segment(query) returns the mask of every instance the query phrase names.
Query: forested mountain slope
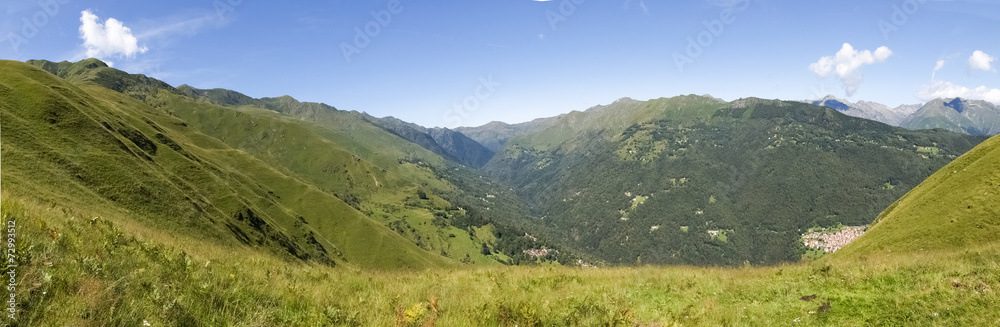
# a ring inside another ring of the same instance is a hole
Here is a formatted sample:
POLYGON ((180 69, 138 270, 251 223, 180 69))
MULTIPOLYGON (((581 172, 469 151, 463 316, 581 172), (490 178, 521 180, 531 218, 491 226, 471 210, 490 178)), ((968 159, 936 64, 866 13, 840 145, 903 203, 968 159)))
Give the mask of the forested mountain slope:
POLYGON ((565 241, 606 261, 618 264, 771 264, 799 260, 801 244, 799 238, 802 231, 813 226, 860 225, 871 223, 879 212, 938 169, 983 139, 940 130, 912 131, 845 115, 829 109, 801 103, 743 98, 724 105, 711 98, 688 96, 635 103, 620 107, 621 113, 600 111, 571 114, 546 129, 510 140, 484 169, 492 176, 515 187, 547 229, 560 232, 565 241), (603 117, 634 117, 631 124, 623 128, 622 120, 608 120, 603 117))

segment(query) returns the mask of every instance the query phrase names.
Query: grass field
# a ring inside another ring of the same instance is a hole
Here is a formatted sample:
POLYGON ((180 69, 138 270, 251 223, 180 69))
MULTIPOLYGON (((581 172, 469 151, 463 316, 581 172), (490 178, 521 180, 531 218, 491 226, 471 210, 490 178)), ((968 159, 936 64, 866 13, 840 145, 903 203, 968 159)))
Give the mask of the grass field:
POLYGON ((766 267, 721 268, 661 267, 582 269, 559 267, 510 267, 377 271, 304 264, 240 247, 221 247, 181 235, 170 235, 135 223, 126 213, 81 211, 4 195, 1 212, 5 220, 15 220, 19 229, 18 326, 78 325, 102 326, 121 325, 229 325, 252 326, 296 325, 375 326, 652 326, 707 325, 752 326, 808 325, 881 326, 951 325, 995 325, 1000 323, 1000 293, 1000 249, 996 243, 954 252, 945 251, 868 257, 864 260, 843 262, 823 259, 806 264, 766 267))

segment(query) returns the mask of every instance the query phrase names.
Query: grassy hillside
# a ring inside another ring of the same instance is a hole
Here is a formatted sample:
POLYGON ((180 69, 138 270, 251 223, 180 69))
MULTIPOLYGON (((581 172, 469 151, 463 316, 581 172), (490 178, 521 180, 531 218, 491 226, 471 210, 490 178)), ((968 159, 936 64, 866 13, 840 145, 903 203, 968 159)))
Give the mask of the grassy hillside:
MULTIPOLYGON (((219 89, 201 90, 183 86, 176 89, 157 80, 113 70, 95 59, 75 63, 29 62, 76 84, 98 85, 117 90, 150 106, 150 111, 170 116, 188 128, 177 133, 198 132, 197 140, 207 136, 260 162, 275 171, 328 196, 336 198, 427 252, 472 264, 531 263, 536 262, 522 251, 542 246, 557 247, 540 233, 541 241, 525 242, 524 209, 509 188, 483 180, 457 164, 387 131, 372 123, 363 113, 340 111, 323 104, 299 102, 289 97, 254 99, 233 91, 219 89)), ((546 257, 542 261, 553 259, 573 262, 570 249, 564 249, 561 256, 546 257)), ((270 195, 282 200, 286 193, 271 190, 270 195)), ((251 180, 259 177, 253 172, 246 172, 251 180)), ((276 187, 257 180, 265 188, 276 187)), ((307 205, 300 201, 293 205, 307 205)))
POLYGON ((58 63, 41 60, 29 60, 27 64, 38 67, 71 82, 92 82, 110 89, 138 99, 144 99, 145 95, 160 90, 165 90, 177 93, 178 91, 171 86, 161 81, 138 74, 129 74, 123 71, 111 68, 106 63, 92 58, 74 62, 63 61, 58 63))
MULTIPOLYGON (((622 129, 616 121, 601 129, 599 119, 587 118, 590 112, 571 114, 564 121, 539 132, 510 140, 485 169, 492 175, 516 188, 548 230, 557 231, 566 242, 611 264, 686 264, 709 265, 772 264, 799 260, 801 252, 800 235, 808 228, 872 223, 878 213, 939 168, 977 144, 982 139, 944 131, 911 131, 840 114, 836 111, 801 103, 746 99, 723 106, 710 98, 688 96, 633 104, 619 109, 631 116, 650 118, 622 129)), ((599 118, 609 114, 598 110, 599 118)))
POLYGON ((890 206, 878 217, 877 222, 864 236, 836 254, 837 259, 853 259, 880 256, 895 256, 909 253, 972 248, 998 242, 997 237, 1000 233, 1000 165, 1000 138, 993 137, 944 167, 890 206))
POLYGON ((285 254, 292 258, 329 264, 346 263, 360 267, 415 268, 455 264, 450 261, 422 250, 386 227, 369 219, 340 199, 273 167, 258 159, 198 131, 183 121, 125 95, 88 82, 70 83, 42 70, 18 62, 2 61, 0 65, 0 117, 3 121, 3 189, 15 195, 36 197, 73 207, 90 207, 124 210, 133 214, 135 220, 149 227, 195 235, 228 246, 242 245, 285 254))
POLYGON ((334 268, 286 260, 242 247, 226 248, 187 234, 170 233, 133 224, 118 224, 132 220, 129 213, 79 210, 4 194, 0 212, 4 219, 16 221, 19 227, 18 252, 31 254, 19 258, 18 326, 170 326, 278 326, 721 326, 920 326, 937 325, 990 326, 1000 324, 1000 255, 997 247, 974 247, 867 260, 804 264, 759 268, 697 268, 687 267, 594 269, 506 267, 391 272, 334 268))
POLYGON ((177 90, 188 97, 226 106, 254 106, 271 110, 293 117, 327 126, 339 126, 341 120, 355 120, 359 117, 372 124, 443 157, 477 168, 485 164, 494 153, 462 134, 443 128, 426 128, 391 117, 377 118, 364 113, 341 111, 329 105, 317 103, 300 102, 288 96, 269 98, 255 99, 234 91, 222 89, 197 89, 183 84, 177 90))
MULTIPOLYGON (((232 108, 222 107, 163 92, 157 98, 158 107, 189 122, 195 127, 278 168, 346 201, 359 211, 409 238, 418 246, 428 251, 471 262, 488 263, 507 259, 501 255, 492 258, 482 255, 481 244, 486 242, 475 237, 475 231, 455 227, 452 222, 467 213, 441 196, 463 192, 421 164, 436 167, 445 166, 445 161, 441 157, 360 120, 348 128, 330 128, 310 123, 251 106, 232 108)), ((340 126, 349 125, 340 121, 340 126)))

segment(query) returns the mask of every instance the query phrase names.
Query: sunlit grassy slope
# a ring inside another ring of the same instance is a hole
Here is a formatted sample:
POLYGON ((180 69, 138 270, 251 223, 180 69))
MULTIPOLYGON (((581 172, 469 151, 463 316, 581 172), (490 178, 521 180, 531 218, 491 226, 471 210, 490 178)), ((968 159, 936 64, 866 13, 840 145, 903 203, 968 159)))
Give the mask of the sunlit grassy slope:
POLYGON ((504 267, 388 272, 325 266, 281 259, 277 256, 243 247, 223 247, 191 235, 170 233, 128 222, 130 213, 121 211, 76 209, 4 194, 1 215, 20 225, 19 268, 18 326, 142 326, 144 322, 154 326, 713 326, 994 326, 1000 323, 1000 250, 996 246, 972 247, 896 256, 760 268, 733 268, 653 267, 600 269, 504 267))
POLYGON ((228 145, 246 152, 283 171, 342 199, 347 199, 351 205, 367 216, 386 225, 392 224, 411 230, 417 244, 426 250, 460 259, 468 256, 472 262, 496 264, 496 260, 483 256, 480 251, 483 240, 471 236, 468 230, 434 223, 435 214, 453 216, 462 214, 462 210, 440 196, 463 192, 425 166, 443 167, 445 163, 441 157, 365 122, 351 113, 338 112, 339 119, 332 119, 325 125, 314 124, 256 107, 224 107, 161 91, 154 103, 162 103, 158 107, 184 120, 205 133, 217 138, 228 145), (419 194, 425 194, 428 199, 420 199, 419 194))
POLYGON ((223 246, 249 246, 303 260, 328 264, 346 263, 362 267, 397 268, 419 268, 454 264, 454 262, 425 251, 381 224, 368 218, 340 199, 284 171, 280 171, 249 154, 202 133, 183 121, 125 95, 88 82, 69 82, 42 70, 18 62, 2 61, 0 67, 0 117, 3 123, 3 189, 13 194, 44 199, 71 207, 103 208, 128 211, 133 219, 149 227, 177 233, 195 235, 223 246))
MULTIPOLYGON (((288 96, 254 99, 234 91, 221 89, 199 90, 183 85, 177 88, 141 75, 130 74, 108 67, 98 60, 88 59, 76 63, 33 60, 29 64, 43 69, 74 83, 94 83, 122 93, 181 120, 197 131, 221 141, 230 147, 243 151, 273 168, 340 199, 366 216, 386 226, 426 251, 469 263, 486 264, 535 262, 522 251, 526 249, 555 246, 543 232, 532 231, 540 241, 525 242, 525 231, 531 231, 523 206, 510 188, 484 180, 471 170, 373 124, 365 113, 343 111, 321 103, 300 102, 288 96)), ((571 249, 559 246, 559 254, 545 259, 576 263, 571 249)))
POLYGON ((1000 236, 1000 138, 993 137, 944 167, 889 207, 880 215, 876 224, 861 239, 835 254, 838 259, 848 259, 916 252, 973 248, 989 243, 997 243, 1000 236))

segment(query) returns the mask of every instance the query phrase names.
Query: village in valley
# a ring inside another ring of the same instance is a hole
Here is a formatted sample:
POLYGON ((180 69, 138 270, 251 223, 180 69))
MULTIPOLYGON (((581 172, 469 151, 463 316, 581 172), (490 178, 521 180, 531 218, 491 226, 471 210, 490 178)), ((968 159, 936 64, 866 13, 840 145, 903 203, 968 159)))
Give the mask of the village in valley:
POLYGON ((845 226, 836 228, 820 229, 810 229, 807 233, 802 236, 802 240, 805 246, 811 249, 821 250, 827 253, 832 253, 842 248, 864 234, 869 226, 845 226))

